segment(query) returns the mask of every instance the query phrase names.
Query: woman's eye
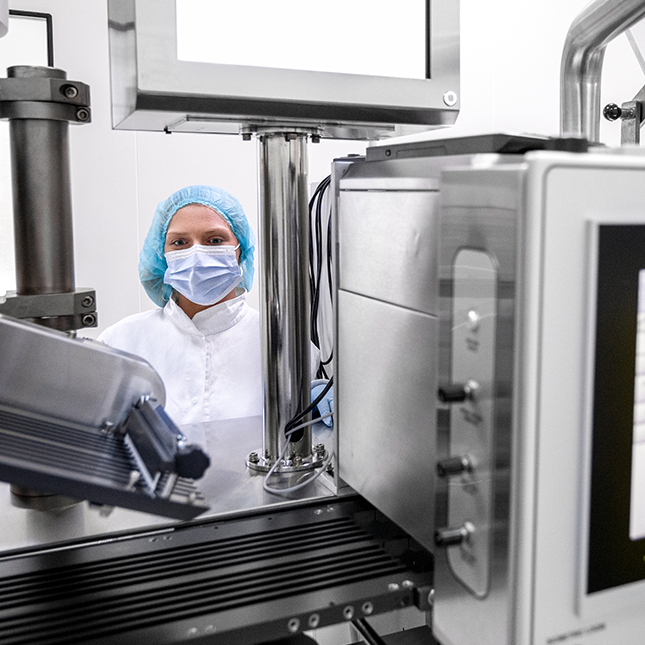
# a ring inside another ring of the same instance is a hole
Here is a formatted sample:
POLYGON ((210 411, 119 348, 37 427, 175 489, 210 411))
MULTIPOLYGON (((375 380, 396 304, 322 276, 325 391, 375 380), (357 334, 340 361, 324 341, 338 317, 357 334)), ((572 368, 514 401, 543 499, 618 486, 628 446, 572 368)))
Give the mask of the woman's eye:
POLYGON ((223 243, 225 241, 221 238, 216 238, 211 238, 208 240, 208 244, 214 245, 218 245, 223 243))
POLYGON ((179 239, 171 242, 170 241, 170 246, 176 247, 180 247, 184 245, 185 243, 185 241, 181 239, 179 239))

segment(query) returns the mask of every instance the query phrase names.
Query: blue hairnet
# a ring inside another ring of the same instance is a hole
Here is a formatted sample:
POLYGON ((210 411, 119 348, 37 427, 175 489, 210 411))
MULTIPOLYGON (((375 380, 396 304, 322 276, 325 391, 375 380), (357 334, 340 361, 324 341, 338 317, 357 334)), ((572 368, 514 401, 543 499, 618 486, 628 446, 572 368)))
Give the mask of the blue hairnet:
POLYGON ((163 282, 167 264, 164 254, 164 247, 167 230, 173 215, 182 207, 195 203, 206 205, 214 210, 227 221, 240 244, 240 263, 243 273, 243 278, 240 286, 249 291, 251 287, 254 273, 254 249, 256 240, 240 203, 233 195, 219 188, 203 185, 197 185, 184 188, 176 192, 164 201, 158 204, 149 230, 140 253, 138 266, 140 281, 152 301, 162 308, 168 302, 173 288, 163 282))

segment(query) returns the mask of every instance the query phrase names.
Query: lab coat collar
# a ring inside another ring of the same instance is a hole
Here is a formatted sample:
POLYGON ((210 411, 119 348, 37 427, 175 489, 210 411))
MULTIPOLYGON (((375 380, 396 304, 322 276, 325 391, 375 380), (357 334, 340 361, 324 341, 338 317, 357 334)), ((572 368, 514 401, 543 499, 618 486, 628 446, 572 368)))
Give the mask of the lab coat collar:
POLYGON ((231 300, 213 306, 196 314, 191 320, 172 298, 167 303, 164 308, 164 314, 178 327, 183 331, 192 335, 201 336, 207 336, 227 330, 237 324, 245 316, 247 306, 245 302, 246 292, 231 300))

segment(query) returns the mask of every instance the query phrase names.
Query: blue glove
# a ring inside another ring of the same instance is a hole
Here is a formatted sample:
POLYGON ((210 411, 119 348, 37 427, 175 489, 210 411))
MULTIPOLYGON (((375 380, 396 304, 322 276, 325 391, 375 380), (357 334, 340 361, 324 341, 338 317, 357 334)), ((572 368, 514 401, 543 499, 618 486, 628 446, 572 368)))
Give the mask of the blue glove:
MULTIPOLYGON (((334 402, 333 385, 316 407, 321 417, 329 413, 334 411, 334 402)), ((316 399, 325 387, 328 381, 323 379, 320 379, 312 382, 311 397, 312 402, 316 399)), ((329 427, 333 427, 333 417, 330 416, 322 419, 322 422, 329 427)))

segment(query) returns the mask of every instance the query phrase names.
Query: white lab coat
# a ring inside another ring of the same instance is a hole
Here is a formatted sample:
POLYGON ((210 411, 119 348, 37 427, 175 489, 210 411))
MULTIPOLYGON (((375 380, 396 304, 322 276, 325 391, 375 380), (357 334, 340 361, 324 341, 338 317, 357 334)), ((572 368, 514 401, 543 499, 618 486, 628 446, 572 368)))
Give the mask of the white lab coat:
MULTIPOLYGON (((148 361, 160 375, 166 388, 166 411, 176 424, 180 425, 217 420, 261 415, 263 410, 261 330, 259 312, 246 305, 245 294, 197 313, 191 320, 171 298, 164 308, 129 316, 102 332, 98 339, 110 346, 139 356, 148 361)), ((312 345, 312 372, 317 371, 319 356, 316 348, 312 345)))

